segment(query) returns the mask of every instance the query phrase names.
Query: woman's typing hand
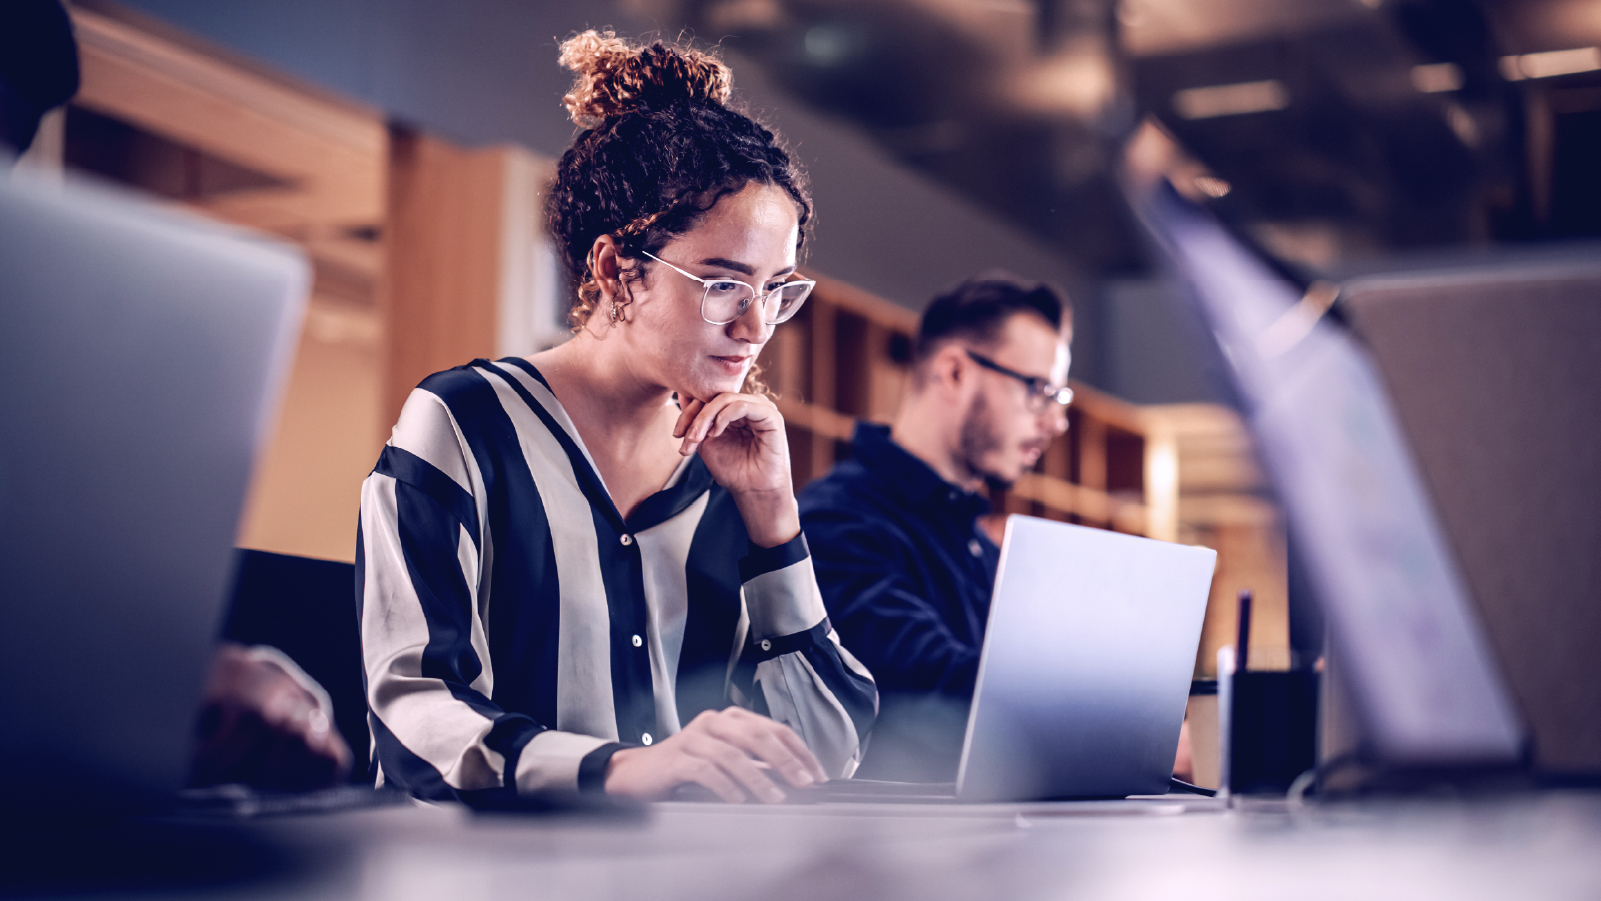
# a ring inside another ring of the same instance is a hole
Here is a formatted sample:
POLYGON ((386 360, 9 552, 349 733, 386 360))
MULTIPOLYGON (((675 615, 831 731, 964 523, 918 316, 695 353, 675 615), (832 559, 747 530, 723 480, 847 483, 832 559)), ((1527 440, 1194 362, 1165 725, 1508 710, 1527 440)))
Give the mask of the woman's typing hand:
POLYGON ((606 792, 648 800, 666 798, 675 787, 691 782, 705 787, 727 802, 740 803, 752 798, 769 803, 782 802, 786 796, 775 776, 791 786, 803 788, 829 779, 814 755, 788 726, 736 706, 719 711, 705 711, 693 719, 682 731, 652 746, 618 750, 611 758, 605 783, 606 792))

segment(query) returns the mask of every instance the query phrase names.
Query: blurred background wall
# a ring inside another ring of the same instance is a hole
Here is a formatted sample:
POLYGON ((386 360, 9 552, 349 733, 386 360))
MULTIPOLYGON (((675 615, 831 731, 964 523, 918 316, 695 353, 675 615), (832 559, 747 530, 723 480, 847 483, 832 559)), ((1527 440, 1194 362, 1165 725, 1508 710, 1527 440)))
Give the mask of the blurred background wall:
POLYGON ((84 88, 72 107, 48 121, 28 165, 91 171, 219 218, 298 241, 316 265, 314 295, 279 429, 259 468, 240 542, 247 546, 345 560, 353 556, 357 494, 408 388, 428 372, 480 356, 530 352, 561 339, 566 291, 541 231, 541 187, 575 132, 560 103, 570 76, 556 64, 558 40, 587 27, 613 27, 626 36, 683 35, 719 48, 735 70, 736 97, 785 136, 811 173, 819 217, 807 267, 824 285, 763 355, 789 422, 797 484, 828 469, 856 418, 887 418, 903 384, 909 334, 926 299, 955 280, 995 266, 1062 283, 1075 298, 1073 428, 1032 474, 995 500, 1001 508, 1217 547, 1221 562, 1197 672, 1233 631, 1233 592, 1257 590, 1253 660, 1288 663, 1288 595, 1283 529, 1242 427, 1214 387, 1120 197, 1117 164, 1124 140, 1138 127, 1159 128, 1182 152, 1169 176, 1295 281, 1316 290, 1360 275, 1601 254, 1601 0, 581 0, 567 3, 413 0, 82 0, 71 5, 84 57, 84 88))

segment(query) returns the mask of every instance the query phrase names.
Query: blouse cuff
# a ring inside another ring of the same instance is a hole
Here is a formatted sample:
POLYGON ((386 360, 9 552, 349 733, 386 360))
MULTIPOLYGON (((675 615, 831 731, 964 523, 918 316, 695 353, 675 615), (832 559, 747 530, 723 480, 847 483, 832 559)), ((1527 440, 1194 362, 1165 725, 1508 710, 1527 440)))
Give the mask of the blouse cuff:
MULTIPOLYGON (((516 789, 521 793, 549 790, 575 791, 581 787, 582 765, 590 754, 613 742, 608 739, 569 732, 547 730, 534 736, 522 750, 517 763, 516 776, 516 789)), ((604 763, 600 769, 604 776, 604 763)))
POLYGON ((605 789, 605 781, 611 758, 616 752, 630 746, 617 742, 609 742, 592 750, 580 760, 577 779, 578 791, 586 793, 603 793, 605 789))
POLYGON ((809 549, 803 531, 787 542, 770 548, 750 543, 747 554, 740 562, 741 582, 748 583, 755 578, 767 573, 783 569, 809 557, 809 549))
POLYGON ((750 619, 750 639, 759 646, 761 641, 807 632, 826 618, 826 613, 816 582, 811 559, 802 534, 791 541, 773 548, 752 547, 751 551, 741 562, 741 574, 744 581, 743 590, 750 619))

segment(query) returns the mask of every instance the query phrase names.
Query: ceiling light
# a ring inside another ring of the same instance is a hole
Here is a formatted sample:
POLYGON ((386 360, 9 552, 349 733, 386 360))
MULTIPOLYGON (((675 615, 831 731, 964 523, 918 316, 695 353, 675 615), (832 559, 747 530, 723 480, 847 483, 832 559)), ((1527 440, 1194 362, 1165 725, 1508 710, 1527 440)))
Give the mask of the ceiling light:
POLYGON ((1463 83, 1463 72, 1455 63, 1446 62, 1442 63, 1413 66, 1411 70, 1411 82, 1418 91, 1425 93, 1434 93, 1455 91, 1461 88, 1463 83))
POLYGON ((1253 113, 1285 109, 1289 104, 1288 92, 1282 81, 1270 80, 1192 88, 1179 91, 1173 95, 1172 104, 1175 111, 1185 119, 1200 119, 1253 113))
POLYGON ((1505 78, 1512 81, 1537 78, 1543 78, 1597 70, 1601 70, 1601 47, 1586 47, 1574 49, 1501 57, 1500 70, 1505 78))

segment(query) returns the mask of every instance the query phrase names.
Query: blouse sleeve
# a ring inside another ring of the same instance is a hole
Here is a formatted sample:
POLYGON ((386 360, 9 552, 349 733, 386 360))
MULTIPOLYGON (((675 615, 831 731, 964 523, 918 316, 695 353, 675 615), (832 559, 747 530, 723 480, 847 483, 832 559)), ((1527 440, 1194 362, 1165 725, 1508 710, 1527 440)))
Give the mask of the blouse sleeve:
POLYGON ((765 713, 795 730, 831 775, 847 779, 857 768, 877 711, 877 692, 872 675, 841 644, 826 615, 812 567, 804 534, 775 548, 752 547, 740 566, 747 620, 732 687, 735 701, 748 708, 765 713))
POLYGON ((517 790, 602 788, 606 760, 620 746, 603 738, 552 730, 525 715, 501 710, 490 699, 492 680, 481 597, 484 583, 480 500, 450 410, 439 397, 419 388, 409 397, 391 439, 362 489, 357 558, 357 598, 369 715, 380 782, 395 784, 422 798, 472 800, 476 795, 517 790))

